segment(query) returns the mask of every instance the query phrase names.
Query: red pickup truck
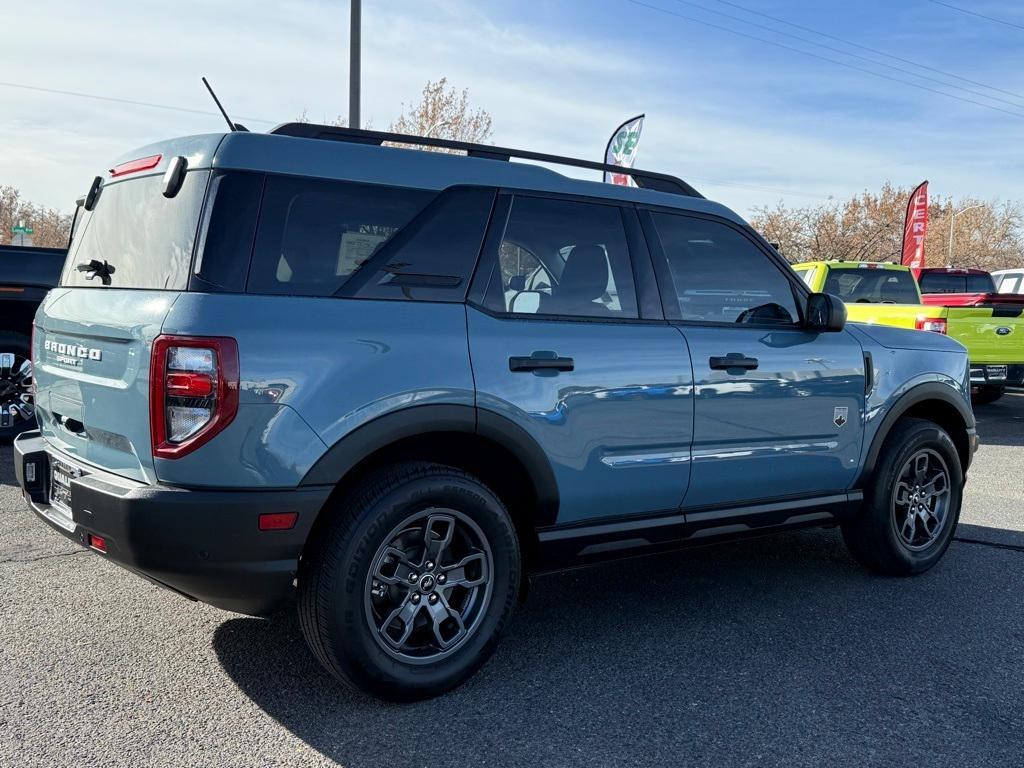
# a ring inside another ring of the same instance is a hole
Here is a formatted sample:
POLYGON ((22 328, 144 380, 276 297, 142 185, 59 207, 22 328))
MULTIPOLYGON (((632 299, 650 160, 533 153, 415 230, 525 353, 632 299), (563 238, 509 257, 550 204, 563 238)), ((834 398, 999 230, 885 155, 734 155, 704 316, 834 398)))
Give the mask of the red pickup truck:
MULTIPOLYGON (((944 268, 925 268, 918 271, 917 277, 922 296, 922 304, 947 307, 975 308, 980 311, 992 313, 990 326, 996 334, 1006 334, 999 347, 1007 351, 1006 381, 1011 384, 1024 382, 1024 365, 1015 361, 1024 359, 1024 339, 1017 339, 1013 331, 1021 328, 1021 320, 1024 316, 1024 294, 999 293, 992 275, 984 270, 948 267, 944 268)), ((984 400, 996 399, 1002 390, 997 388, 984 400)))
POLYGON ((917 277, 924 304, 944 306, 1001 306, 1012 312, 1014 307, 1019 308, 1013 316, 1019 316, 1024 308, 1024 294, 999 293, 992 275, 984 270, 947 267, 945 268, 925 268, 918 270, 917 277))

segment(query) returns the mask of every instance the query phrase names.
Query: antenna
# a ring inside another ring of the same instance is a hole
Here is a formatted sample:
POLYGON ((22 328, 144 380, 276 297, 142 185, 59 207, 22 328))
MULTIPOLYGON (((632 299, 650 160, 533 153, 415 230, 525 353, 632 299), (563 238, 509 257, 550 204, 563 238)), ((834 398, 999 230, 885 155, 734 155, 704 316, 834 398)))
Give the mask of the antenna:
POLYGON ((228 125, 232 132, 239 131, 246 131, 247 129, 243 126, 241 124, 233 123, 204 75, 202 81, 228 125))

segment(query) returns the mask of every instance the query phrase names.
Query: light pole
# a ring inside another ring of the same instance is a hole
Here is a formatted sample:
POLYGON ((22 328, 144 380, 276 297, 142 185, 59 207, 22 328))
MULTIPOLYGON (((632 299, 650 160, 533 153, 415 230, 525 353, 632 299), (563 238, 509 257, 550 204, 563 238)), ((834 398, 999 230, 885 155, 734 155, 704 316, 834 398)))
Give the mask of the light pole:
POLYGON ((448 126, 452 121, 448 119, 440 119, 431 124, 423 134, 425 138, 430 138, 436 130, 448 126))
POLYGON ((360 128, 360 78, 361 14, 361 0, 350 0, 351 13, 350 24, 349 119, 349 128, 360 128))
POLYGON ((983 204, 975 204, 977 205, 970 206, 952 214, 950 218, 950 232, 949 237, 948 260, 947 262, 948 266, 952 266, 953 256, 954 223, 956 217, 965 212, 985 206, 983 204))

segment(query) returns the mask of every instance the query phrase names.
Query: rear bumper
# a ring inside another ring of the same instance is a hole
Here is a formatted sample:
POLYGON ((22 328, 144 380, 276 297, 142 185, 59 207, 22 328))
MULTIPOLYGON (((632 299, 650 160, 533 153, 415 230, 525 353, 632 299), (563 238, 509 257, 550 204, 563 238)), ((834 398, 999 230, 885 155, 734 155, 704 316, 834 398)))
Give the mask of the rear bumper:
POLYGON ((71 480, 71 515, 49 504, 49 464, 51 456, 73 467, 76 461, 58 453, 35 431, 21 434, 14 443, 16 477, 28 504, 51 527, 82 546, 88 546, 89 533, 104 538, 107 552, 98 554, 152 581, 192 598, 224 609, 252 615, 266 615, 291 597, 299 558, 309 532, 331 489, 322 487, 259 491, 255 490, 206 491, 146 485, 78 464, 90 474, 71 480), (299 512, 295 527, 285 531, 259 531, 258 515, 271 512, 299 512))
POLYGON ((971 384, 975 386, 982 385, 998 386, 1011 385, 1019 385, 1024 383, 1024 364, 1007 364, 975 363, 970 364, 970 374, 971 384))

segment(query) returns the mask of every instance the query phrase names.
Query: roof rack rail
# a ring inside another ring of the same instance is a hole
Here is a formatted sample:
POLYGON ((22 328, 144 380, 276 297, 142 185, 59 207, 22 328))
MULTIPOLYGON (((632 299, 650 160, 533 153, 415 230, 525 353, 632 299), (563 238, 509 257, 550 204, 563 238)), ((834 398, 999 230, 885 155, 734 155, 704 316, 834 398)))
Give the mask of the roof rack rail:
POLYGON ((560 165, 577 167, 631 176, 640 188, 700 198, 704 197, 695 188, 679 178, 663 173, 611 165, 606 163, 496 146, 437 138, 298 122, 280 124, 268 133, 277 135, 375 145, 379 146, 386 142, 442 148, 466 152, 468 156, 506 161, 515 158, 560 165))

